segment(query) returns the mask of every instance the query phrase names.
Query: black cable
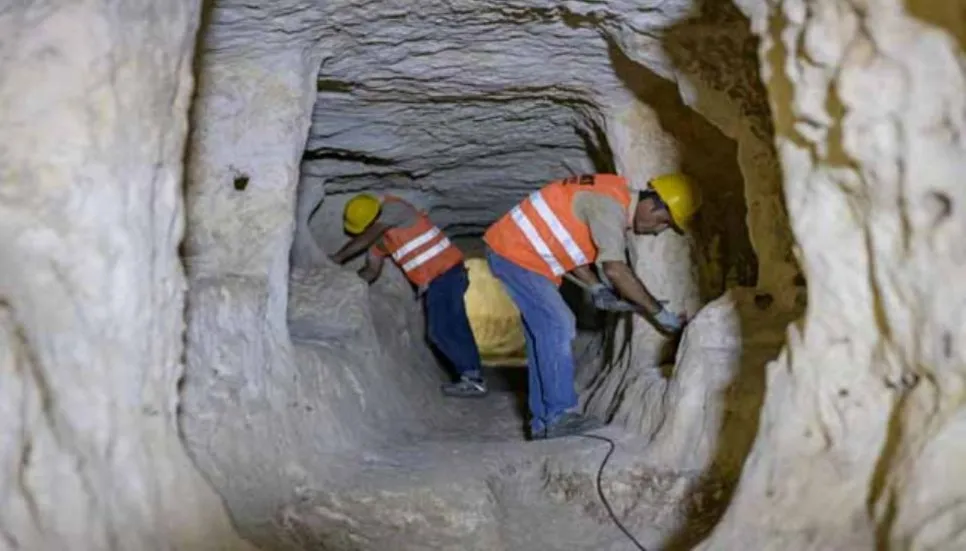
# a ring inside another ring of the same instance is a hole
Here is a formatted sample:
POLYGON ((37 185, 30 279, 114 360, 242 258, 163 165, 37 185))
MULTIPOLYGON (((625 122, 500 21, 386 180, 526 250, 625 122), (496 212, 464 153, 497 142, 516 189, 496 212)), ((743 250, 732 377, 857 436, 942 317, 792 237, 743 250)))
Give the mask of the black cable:
POLYGON ((602 462, 598 470, 596 478, 596 486, 598 494, 609 515, 618 528, 623 532, 625 536, 631 540, 639 551, 648 551, 620 521, 614 512, 603 491, 602 482, 603 471, 615 450, 616 446, 613 440, 603 436, 588 434, 580 434, 581 437, 603 441, 609 445, 609 449, 602 462))

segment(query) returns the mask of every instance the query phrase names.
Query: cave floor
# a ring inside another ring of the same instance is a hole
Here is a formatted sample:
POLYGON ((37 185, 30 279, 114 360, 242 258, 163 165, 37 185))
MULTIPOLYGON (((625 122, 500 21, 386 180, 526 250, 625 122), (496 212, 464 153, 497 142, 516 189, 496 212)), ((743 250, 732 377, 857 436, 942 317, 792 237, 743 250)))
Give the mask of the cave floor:
MULTIPOLYGON (((635 549, 610 519, 597 492, 596 476, 608 449, 608 443, 579 436, 534 442, 525 441, 524 420, 526 370, 515 367, 488 369, 491 391, 485 398, 455 400, 449 420, 439 428, 405 434, 339 462, 322 489, 302 494, 299 505, 287 512, 288 539, 296 539, 301 549, 426 550, 585 550, 618 551, 635 549)), ((624 525, 648 547, 680 537, 680 533, 702 534, 711 526, 718 507, 707 508, 716 493, 721 496, 724 483, 693 473, 665 472, 648 465, 643 458, 646 440, 616 427, 606 427, 594 433, 612 439, 616 448, 602 476, 602 488, 624 525)))
MULTIPOLYGON (((579 436, 532 442, 525 440, 526 369, 518 367, 486 368, 491 391, 485 398, 468 399, 446 398, 445 418, 436 419, 432 427, 418 426, 359 451, 317 459, 326 466, 326 474, 300 487, 295 503, 285 509, 283 525, 291 549, 500 551, 623 551, 637 549, 617 527, 600 497, 602 491, 618 519, 647 549, 686 550, 708 534, 726 505, 734 483, 734 475, 676 469, 655 455, 649 438, 610 425, 593 433, 612 440, 615 450, 602 473, 600 469, 609 448, 608 442, 579 436)), ((750 310, 742 312, 741 366, 758 370, 776 356, 784 340, 785 326, 802 312, 771 314, 750 310)), ((716 340, 694 344, 709 349, 698 356, 698 377, 726 376, 738 353, 716 340)))
MULTIPOLYGON (((380 447, 364 451, 354 473, 380 472, 384 468, 405 469, 412 474, 442 471, 459 472, 465 469, 478 476, 494 467, 498 470, 510 462, 529 459, 540 454, 589 453, 604 449, 599 441, 576 437, 531 442, 526 440, 525 420, 526 400, 526 369, 518 367, 493 367, 484 369, 491 392, 483 398, 446 398, 450 405, 448 418, 438 426, 400 434, 380 447)), ((595 433, 607 436, 622 446, 640 447, 642 438, 633 436, 616 427, 606 427, 595 433)), ((398 470, 390 476, 398 477, 398 470)))

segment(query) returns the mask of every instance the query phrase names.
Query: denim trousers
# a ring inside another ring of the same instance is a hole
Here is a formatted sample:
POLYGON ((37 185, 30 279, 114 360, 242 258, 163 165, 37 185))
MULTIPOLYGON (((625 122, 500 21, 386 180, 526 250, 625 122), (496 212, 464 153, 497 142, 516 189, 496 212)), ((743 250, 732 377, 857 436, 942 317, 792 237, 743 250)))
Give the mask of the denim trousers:
POLYGON ((469 286, 469 282, 465 264, 461 262, 437 277, 430 282, 423 297, 427 322, 427 338, 450 363, 458 375, 480 376, 481 358, 467 316, 464 300, 464 296, 469 286))
POLYGON ((574 387, 574 361, 572 349, 572 342, 576 335, 576 321, 573 313, 567 305, 554 282, 544 276, 521 267, 488 249, 487 260, 491 271, 501 282, 521 313, 525 333, 528 373, 528 402, 531 415, 530 425, 533 431, 540 431, 558 419, 563 413, 576 407, 577 397, 574 387))

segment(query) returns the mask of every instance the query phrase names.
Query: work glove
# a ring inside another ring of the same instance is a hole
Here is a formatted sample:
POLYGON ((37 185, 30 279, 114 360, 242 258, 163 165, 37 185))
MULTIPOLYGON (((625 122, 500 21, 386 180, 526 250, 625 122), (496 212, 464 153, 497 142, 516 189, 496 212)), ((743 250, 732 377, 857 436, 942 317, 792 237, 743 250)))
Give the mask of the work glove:
POLYGON ((606 311, 625 312, 638 310, 635 306, 619 298, 610 288, 603 284, 597 284, 590 287, 591 295, 595 308, 606 311))
POLYGON ((681 316, 670 311, 663 304, 661 309, 654 317, 658 329, 669 334, 677 334, 683 329, 684 321, 681 316))

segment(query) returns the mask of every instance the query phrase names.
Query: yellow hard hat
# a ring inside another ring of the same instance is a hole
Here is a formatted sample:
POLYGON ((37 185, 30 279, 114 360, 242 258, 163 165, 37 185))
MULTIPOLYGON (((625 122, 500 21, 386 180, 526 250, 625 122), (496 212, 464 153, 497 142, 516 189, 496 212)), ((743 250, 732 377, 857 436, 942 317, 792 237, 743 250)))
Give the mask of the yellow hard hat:
POLYGON ((355 235, 361 233, 367 229, 378 216, 381 206, 379 199, 372 195, 363 193, 356 196, 346 203, 344 210, 344 228, 347 233, 355 235))
POLYGON ((667 207, 675 226, 683 231, 688 231, 693 215, 701 208, 702 200, 700 192, 690 179, 686 175, 678 173, 672 173, 659 176, 650 181, 650 185, 667 207))

